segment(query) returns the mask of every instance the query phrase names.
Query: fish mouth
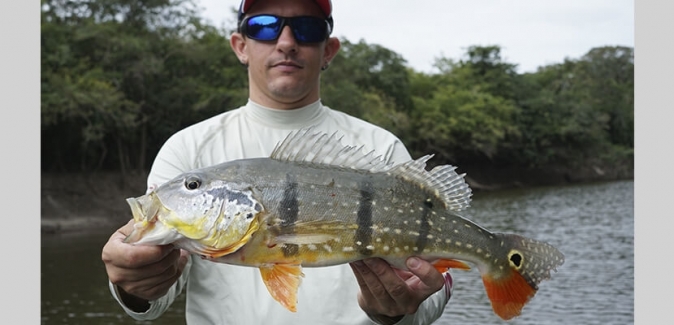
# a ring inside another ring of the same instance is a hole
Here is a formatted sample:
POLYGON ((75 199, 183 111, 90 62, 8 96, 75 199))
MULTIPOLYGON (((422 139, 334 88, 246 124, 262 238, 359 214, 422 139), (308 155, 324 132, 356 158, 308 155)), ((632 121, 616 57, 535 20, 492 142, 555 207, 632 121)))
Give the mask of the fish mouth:
POLYGON ((167 239, 175 236, 166 236, 168 232, 172 231, 161 222, 157 222, 162 205, 159 201, 152 193, 135 198, 127 198, 126 201, 130 207, 135 222, 133 231, 124 239, 123 243, 136 244, 153 244, 157 245, 166 244, 167 239))

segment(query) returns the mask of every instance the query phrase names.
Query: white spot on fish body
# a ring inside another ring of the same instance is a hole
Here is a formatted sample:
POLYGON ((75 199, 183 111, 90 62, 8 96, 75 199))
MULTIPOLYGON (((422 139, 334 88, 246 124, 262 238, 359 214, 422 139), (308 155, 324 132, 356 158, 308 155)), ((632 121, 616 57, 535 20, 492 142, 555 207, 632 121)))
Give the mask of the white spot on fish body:
POLYGON ((462 245, 462 243, 457 241, 456 243, 455 241, 455 245, 459 247, 463 246, 462 245))
POLYGON ((466 244, 466 247, 470 249, 474 247, 473 246, 472 244, 466 244))
POLYGON ((398 247, 394 247, 394 252, 399 253, 400 252, 400 248, 398 247))
POLYGON ((372 245, 368 245, 367 244, 366 249, 371 250, 373 251, 375 247, 372 245))
POLYGON ((403 212, 403 210, 399 209, 398 208, 397 212, 402 214, 403 212))
POLYGON ((384 245, 386 246, 382 246, 384 247, 382 248, 384 252, 388 252, 390 248, 388 247, 390 246, 384 245))
POLYGON ((354 250, 354 248, 352 247, 343 247, 342 251, 345 252, 353 252, 354 250))
POLYGON ((402 230, 400 229, 396 229, 393 231, 397 234, 401 234, 402 230))
POLYGON ((309 250, 314 251, 317 249, 316 245, 312 244, 308 244, 307 246, 309 250))
POLYGON ((415 220, 416 224, 420 225, 421 224, 421 220, 417 220, 419 219, 415 220))
POLYGON ((355 241, 356 245, 360 246, 361 244, 362 246, 362 242, 360 241, 356 241, 356 243, 355 241))
POLYGON ((390 231, 390 228, 388 227, 384 227, 383 229, 383 233, 384 231, 385 233, 390 231))
POLYGON ((332 251, 332 247, 330 245, 326 244, 322 246, 324 247, 323 248, 327 251, 331 253, 332 251))
POLYGON ((409 246, 404 246, 404 250, 407 251, 409 251, 409 246))
POLYGON ((413 236, 418 236, 421 234, 418 232, 414 231, 410 231, 407 233, 413 236))
POLYGON ((374 240, 378 243, 381 243, 382 241, 383 240, 379 237, 378 237, 374 240))

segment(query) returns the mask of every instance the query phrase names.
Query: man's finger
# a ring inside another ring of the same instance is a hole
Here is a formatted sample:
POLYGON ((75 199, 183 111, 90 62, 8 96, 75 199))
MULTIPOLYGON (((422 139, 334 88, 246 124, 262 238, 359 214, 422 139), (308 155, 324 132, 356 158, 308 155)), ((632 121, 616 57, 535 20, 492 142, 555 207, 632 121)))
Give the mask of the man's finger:
POLYGON ((418 277, 419 282, 415 284, 410 284, 414 290, 423 290, 432 293, 440 289, 444 284, 444 276, 428 262, 416 257, 411 257, 407 259, 406 264, 410 272, 418 277))

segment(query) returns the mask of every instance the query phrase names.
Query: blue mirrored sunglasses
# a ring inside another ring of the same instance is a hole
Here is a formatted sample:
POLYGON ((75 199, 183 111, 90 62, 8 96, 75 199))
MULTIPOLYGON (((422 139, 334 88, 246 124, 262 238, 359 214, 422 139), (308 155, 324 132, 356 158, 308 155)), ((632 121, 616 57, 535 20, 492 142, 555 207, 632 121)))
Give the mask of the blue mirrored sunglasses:
POLYGON ((322 18, 311 16, 283 17, 272 15, 256 15, 244 19, 240 26, 240 32, 252 39, 260 41, 272 41, 277 40, 285 26, 289 26, 297 42, 304 43, 318 43, 326 40, 331 32, 329 22, 322 18))

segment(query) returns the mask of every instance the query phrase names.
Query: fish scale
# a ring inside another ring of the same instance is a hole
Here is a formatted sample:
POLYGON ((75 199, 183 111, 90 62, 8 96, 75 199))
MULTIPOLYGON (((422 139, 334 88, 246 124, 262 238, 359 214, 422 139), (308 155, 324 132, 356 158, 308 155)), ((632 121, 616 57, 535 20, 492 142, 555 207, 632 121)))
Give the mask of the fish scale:
POLYGON ((505 320, 515 317, 535 294, 541 281, 550 278, 550 272, 564 263, 564 255, 549 244, 514 234, 493 233, 458 214, 468 207, 472 193, 461 175, 456 174, 454 166, 440 165, 429 171, 425 168, 430 155, 398 165, 388 164, 359 147, 342 145, 338 136, 302 130, 292 133, 278 145, 269 158, 242 159, 191 171, 181 175, 143 196, 128 199, 137 225, 125 241, 134 244, 173 244, 214 262, 257 267, 272 297, 292 312, 296 310, 296 295, 304 267, 320 267, 347 263, 370 257, 380 257, 399 269, 406 269, 405 260, 413 255, 432 262, 440 272, 450 267, 469 269, 468 263, 478 267, 494 312, 505 320))

